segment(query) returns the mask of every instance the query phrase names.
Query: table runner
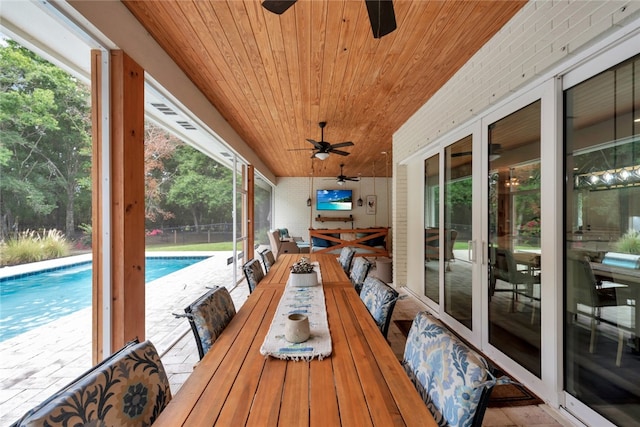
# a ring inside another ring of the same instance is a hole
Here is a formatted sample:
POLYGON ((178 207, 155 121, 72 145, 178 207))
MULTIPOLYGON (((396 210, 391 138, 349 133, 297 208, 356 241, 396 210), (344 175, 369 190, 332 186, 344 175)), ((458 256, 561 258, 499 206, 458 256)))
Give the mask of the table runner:
POLYGON ((314 261, 314 270, 318 275, 318 285, 311 287, 299 287, 291 286, 289 278, 271 324, 260 351, 262 355, 283 359, 308 361, 316 357, 320 360, 330 355, 332 351, 331 339, 329 331, 325 301, 320 270, 318 263, 314 261), (286 317, 293 313, 299 313, 307 315, 309 319, 311 335, 307 341, 300 343, 289 343, 284 336, 286 317))

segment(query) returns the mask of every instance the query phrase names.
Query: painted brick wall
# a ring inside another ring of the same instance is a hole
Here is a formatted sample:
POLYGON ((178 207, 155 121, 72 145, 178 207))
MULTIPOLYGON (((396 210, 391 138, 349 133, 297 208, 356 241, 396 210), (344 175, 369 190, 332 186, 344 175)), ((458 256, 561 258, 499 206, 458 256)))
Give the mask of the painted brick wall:
MULTIPOLYGON (((397 258, 406 257, 408 249, 402 236, 406 236, 406 201, 407 181, 395 164, 422 150, 448 132, 469 121, 485 111, 497 102, 512 94, 570 56, 594 43, 640 14, 640 1, 531 1, 459 70, 453 77, 394 134, 393 150, 394 156, 394 196, 399 204, 394 204, 394 251, 396 267, 399 267, 397 258), (405 223, 404 234, 400 232, 405 223)), ((406 269, 394 268, 394 284, 406 283, 406 269)))

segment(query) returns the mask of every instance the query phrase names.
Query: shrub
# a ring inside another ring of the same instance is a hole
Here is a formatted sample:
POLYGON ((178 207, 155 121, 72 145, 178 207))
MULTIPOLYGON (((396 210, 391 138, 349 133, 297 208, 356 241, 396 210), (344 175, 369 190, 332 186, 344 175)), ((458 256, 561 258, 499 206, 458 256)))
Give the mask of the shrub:
POLYGON ((621 236, 614 246, 617 251, 623 253, 636 254, 640 254, 640 232, 633 230, 629 230, 628 232, 621 236))
POLYGON ((48 259, 63 257, 69 255, 69 245, 62 233, 57 230, 52 230, 44 231, 42 235, 32 230, 28 230, 19 234, 17 239, 11 239, 5 242, 0 245, 0 259, 2 265, 14 265, 40 261, 48 259))

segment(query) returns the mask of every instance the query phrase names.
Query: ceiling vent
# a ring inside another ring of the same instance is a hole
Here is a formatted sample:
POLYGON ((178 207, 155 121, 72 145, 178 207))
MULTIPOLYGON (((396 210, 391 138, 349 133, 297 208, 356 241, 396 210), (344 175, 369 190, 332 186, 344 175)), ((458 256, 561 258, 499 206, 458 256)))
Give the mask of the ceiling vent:
POLYGON ((186 121, 177 121, 176 123, 188 130, 197 130, 197 128, 190 123, 186 121))
POLYGON ((162 113, 166 115, 177 115, 177 113, 171 109, 171 108, 166 105, 162 103, 151 103, 151 105, 157 109, 162 113))

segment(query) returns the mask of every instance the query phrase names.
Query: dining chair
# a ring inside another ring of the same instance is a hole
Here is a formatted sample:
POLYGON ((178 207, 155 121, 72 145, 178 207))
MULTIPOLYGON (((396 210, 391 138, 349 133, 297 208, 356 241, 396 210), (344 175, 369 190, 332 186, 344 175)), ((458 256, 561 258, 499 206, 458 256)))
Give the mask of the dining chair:
POLYGON ((487 407, 490 394, 497 381, 490 372, 488 364, 485 359, 474 351, 453 334, 441 323, 425 312, 420 312, 415 317, 407 337, 402 364, 407 374, 437 422, 441 426, 466 426, 480 427, 487 407))
POLYGON ((26 413, 11 427, 34 426, 100 425, 107 426, 148 426, 152 424, 172 398, 168 379, 160 358, 153 344, 149 341, 140 342, 136 339, 83 374, 43 402, 26 413))
MULTIPOLYGON (((606 284, 598 281, 592 269, 589 257, 586 256, 577 260, 578 267, 576 281, 577 287, 576 304, 581 304, 589 307, 590 329, 590 335, 589 352, 592 353, 595 351, 598 329, 597 325, 602 321, 602 309, 606 307, 616 307, 620 309, 627 306, 627 286, 611 282, 606 284)), ((614 326, 617 331, 618 346, 616 357, 616 366, 620 366, 624 341, 624 330, 633 328, 625 328, 617 318, 606 321, 616 323, 614 326)), ((576 313, 578 313, 578 307, 576 307, 576 313)))
POLYGON ((371 267, 371 263, 367 259, 363 257, 355 257, 351 271, 349 277, 356 290, 358 294, 360 294, 363 283, 371 267))
POLYGON ((271 249, 265 249, 264 251, 260 252, 260 254, 262 261, 264 265, 265 273, 268 273, 270 268, 275 262, 275 258, 271 249))
POLYGON ((364 280, 360 295, 360 297, 371 314, 378 327, 385 338, 387 337, 388 329, 394 308, 399 296, 397 291, 376 277, 368 277, 364 280))
POLYGON ((200 359, 202 359, 234 316, 236 312, 234 304, 228 290, 224 287, 215 287, 207 292, 185 308, 185 314, 181 315, 173 314, 177 317, 187 317, 194 335, 200 359))
POLYGON ((509 291, 512 295, 510 312, 514 312, 516 302, 519 296, 524 296, 530 299, 532 308, 531 319, 531 323, 534 324, 536 309, 535 302, 540 301, 540 297, 535 293, 535 286, 541 284, 541 275, 532 270, 518 270, 516 262, 511 251, 503 248, 492 248, 493 254, 490 275, 490 296, 499 291, 509 291), (496 289, 496 283, 498 279, 509 284, 511 289, 496 289))
POLYGON ((253 258, 245 263, 242 268, 249 287, 249 292, 252 293, 255 288, 264 277, 264 273, 259 260, 257 258, 253 258))
POLYGON ((354 248, 346 246, 341 250, 338 260, 345 273, 348 274, 350 273, 351 264, 353 259, 356 252, 354 248))

